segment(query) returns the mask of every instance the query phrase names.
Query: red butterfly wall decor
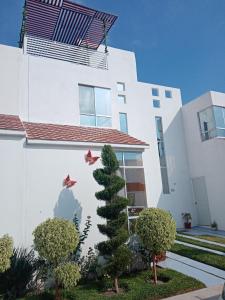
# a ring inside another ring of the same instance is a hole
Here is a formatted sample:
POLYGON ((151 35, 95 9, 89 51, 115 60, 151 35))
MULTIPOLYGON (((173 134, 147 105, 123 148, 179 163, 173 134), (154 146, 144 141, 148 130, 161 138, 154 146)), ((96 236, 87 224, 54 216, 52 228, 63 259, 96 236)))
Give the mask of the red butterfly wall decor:
POLYGON ((63 181, 63 186, 66 186, 66 188, 69 188, 73 186, 78 182, 74 180, 71 180, 69 174, 63 181))
POLYGON ((88 150, 88 152, 85 156, 85 161, 91 165, 95 163, 100 157, 96 156, 93 156, 90 150, 88 150))

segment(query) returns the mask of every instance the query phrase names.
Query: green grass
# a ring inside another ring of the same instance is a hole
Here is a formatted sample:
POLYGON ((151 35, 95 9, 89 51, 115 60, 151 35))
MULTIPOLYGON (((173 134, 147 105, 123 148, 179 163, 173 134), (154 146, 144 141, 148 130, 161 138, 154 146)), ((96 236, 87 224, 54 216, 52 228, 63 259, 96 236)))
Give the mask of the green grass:
POLYGON ((215 245, 200 241, 196 241, 196 240, 184 237, 178 236, 176 236, 176 240, 188 243, 199 246, 207 248, 212 250, 216 250, 222 252, 224 252, 225 254, 225 244, 224 247, 222 246, 215 245))
MULTIPOLYGON (((194 235, 194 238, 195 237, 197 238, 211 241, 223 244, 225 244, 225 238, 223 237, 214 236, 208 235, 194 235)), ((182 232, 182 234, 190 236, 192 236, 191 234, 184 232, 182 232)))
MULTIPOLYGON (((96 283, 92 283, 84 285, 79 286, 73 290, 65 293, 64 297, 68 300, 106 300, 110 299, 125 300, 153 300, 160 299, 171 296, 175 295, 180 294, 205 287, 204 284, 192 278, 172 270, 166 269, 159 269, 158 271, 159 279, 165 282, 156 286, 150 282, 150 272, 146 271, 136 274, 131 275, 120 279, 120 286, 124 288, 126 292, 117 296, 110 297, 103 295, 103 288, 96 283)), ((32 296, 24 298, 23 300, 53 300, 52 295, 49 294, 42 297, 38 296, 39 297, 32 296)))
POLYGON ((223 270, 225 270, 225 257, 217 254, 211 253, 206 251, 179 244, 174 244, 171 249, 170 251, 179 255, 184 256, 197 261, 201 262, 220 269, 223 270))

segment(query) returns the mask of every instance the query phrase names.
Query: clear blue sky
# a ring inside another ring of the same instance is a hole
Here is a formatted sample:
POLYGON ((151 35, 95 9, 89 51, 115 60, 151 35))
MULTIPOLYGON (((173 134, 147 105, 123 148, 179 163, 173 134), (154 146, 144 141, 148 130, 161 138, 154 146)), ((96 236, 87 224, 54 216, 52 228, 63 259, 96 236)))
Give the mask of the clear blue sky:
MULTIPOLYGON (((225 0, 80 0, 76 1, 93 8, 110 12, 115 14, 119 17, 110 34, 109 39, 109 45, 120 48, 135 51, 136 55, 138 72, 138 77, 140 81, 149 82, 181 88, 184 103, 209 90, 214 90, 225 92, 225 0)), ((22 9, 24 0, 1 0, 0 17, 0 43, 9 45, 16 46, 19 38, 22 9)))

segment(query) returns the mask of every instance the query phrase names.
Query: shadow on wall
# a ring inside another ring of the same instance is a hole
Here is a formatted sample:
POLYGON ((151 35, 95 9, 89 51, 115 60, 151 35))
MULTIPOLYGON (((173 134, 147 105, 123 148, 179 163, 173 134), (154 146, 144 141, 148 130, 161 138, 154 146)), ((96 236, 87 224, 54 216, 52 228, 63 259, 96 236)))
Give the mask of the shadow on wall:
POLYGON ((64 188, 60 193, 58 200, 54 208, 54 217, 63 218, 68 220, 72 220, 73 219, 75 214, 76 214, 79 224, 80 225, 82 217, 82 208, 80 202, 74 196, 73 192, 70 190, 66 188, 64 188))

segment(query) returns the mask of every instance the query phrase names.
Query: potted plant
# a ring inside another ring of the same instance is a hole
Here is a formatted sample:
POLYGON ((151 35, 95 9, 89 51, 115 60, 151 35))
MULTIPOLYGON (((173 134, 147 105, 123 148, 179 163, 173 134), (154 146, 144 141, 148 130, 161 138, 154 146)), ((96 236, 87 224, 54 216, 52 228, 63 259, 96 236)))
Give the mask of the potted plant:
POLYGON ((211 224, 211 228, 216 231, 218 230, 218 225, 216 221, 215 221, 211 224))
POLYGON ((191 223, 192 217, 190 213, 186 212, 181 214, 183 215, 182 216, 184 220, 184 225, 185 229, 191 229, 191 223))

